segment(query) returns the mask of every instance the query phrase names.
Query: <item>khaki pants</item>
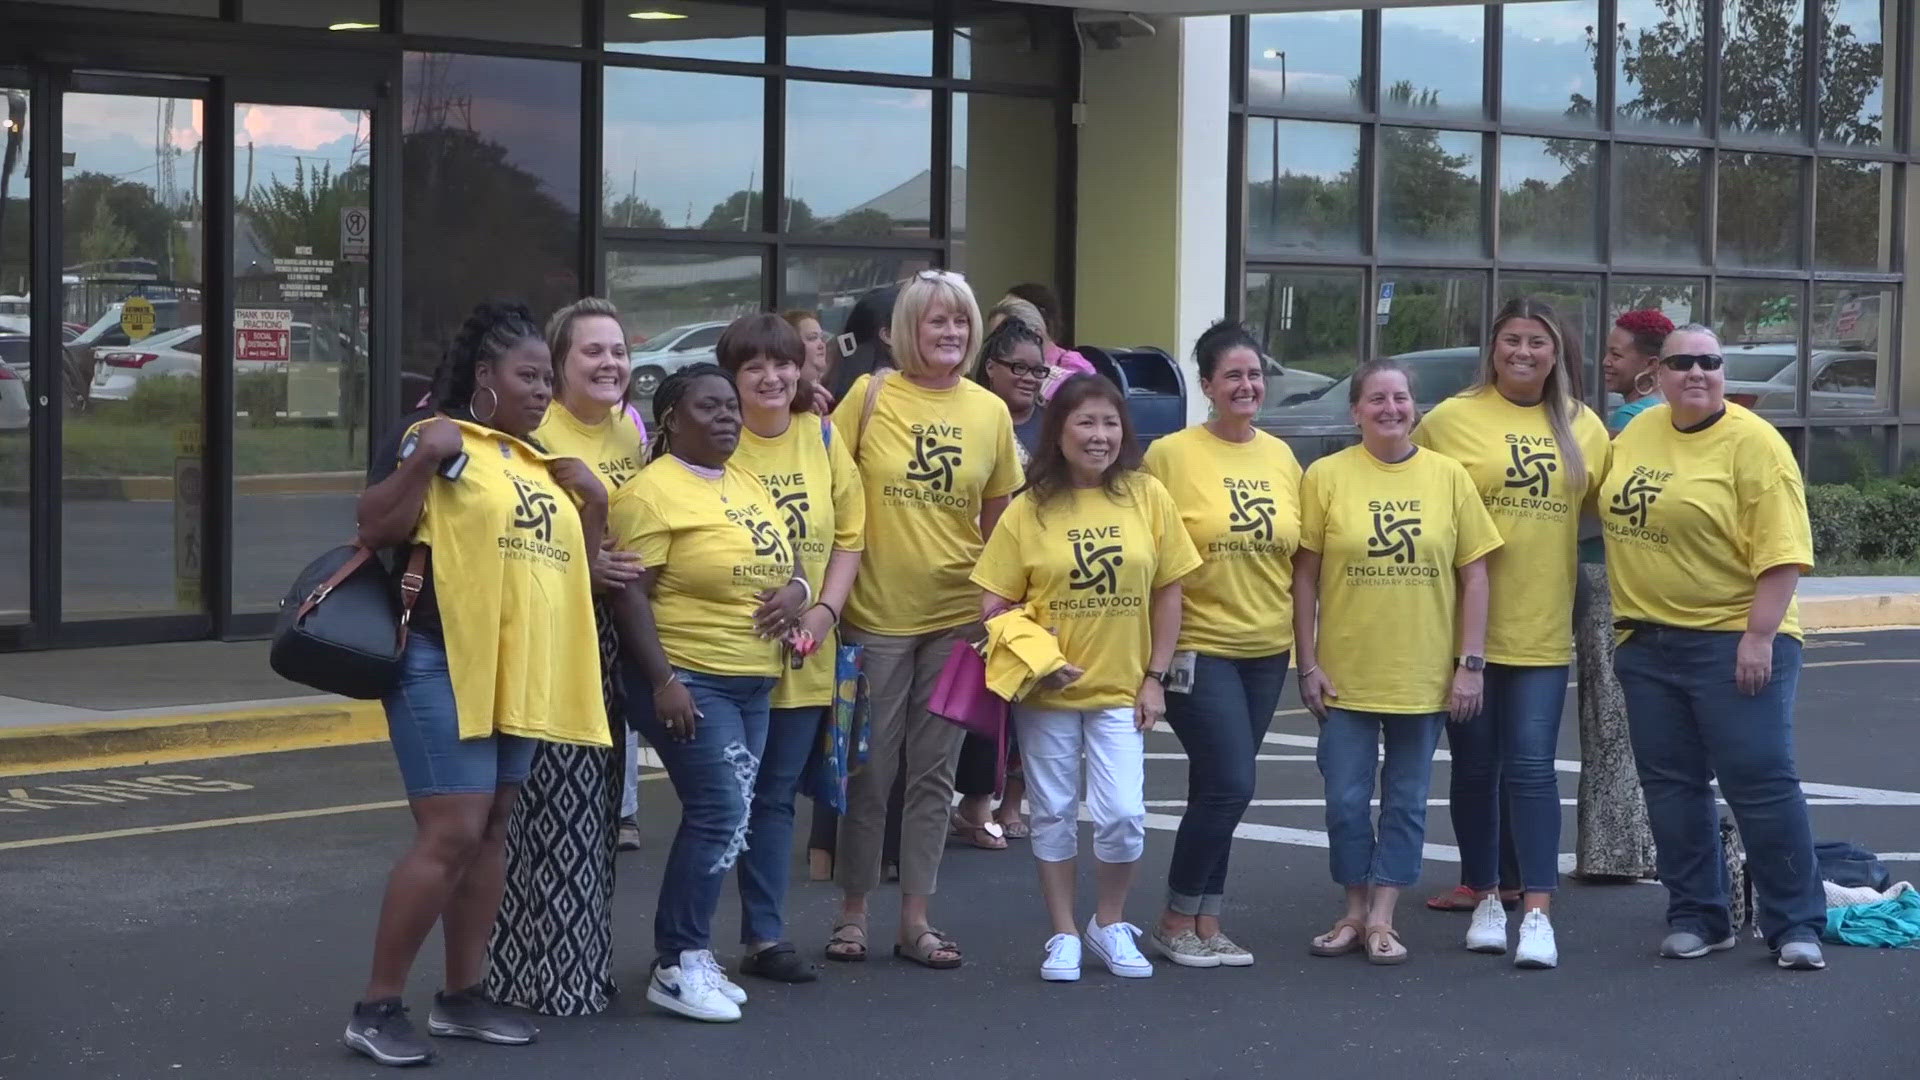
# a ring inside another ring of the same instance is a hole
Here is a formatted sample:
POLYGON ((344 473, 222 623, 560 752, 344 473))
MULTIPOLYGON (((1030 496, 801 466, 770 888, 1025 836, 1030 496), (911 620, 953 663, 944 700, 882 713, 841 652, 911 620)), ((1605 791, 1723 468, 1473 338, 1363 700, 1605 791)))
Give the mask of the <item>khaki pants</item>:
POLYGON ((850 628, 843 630, 847 642, 864 647, 863 667, 870 688, 870 754, 866 765, 848 781, 848 808, 840 823, 834 878, 843 891, 852 894, 870 893, 879 885, 889 797, 897 769, 905 768, 899 855, 902 893, 927 897, 935 892, 951 814, 956 756, 965 732, 926 711, 930 696, 954 642, 978 631, 976 624, 914 637, 885 636, 850 628))

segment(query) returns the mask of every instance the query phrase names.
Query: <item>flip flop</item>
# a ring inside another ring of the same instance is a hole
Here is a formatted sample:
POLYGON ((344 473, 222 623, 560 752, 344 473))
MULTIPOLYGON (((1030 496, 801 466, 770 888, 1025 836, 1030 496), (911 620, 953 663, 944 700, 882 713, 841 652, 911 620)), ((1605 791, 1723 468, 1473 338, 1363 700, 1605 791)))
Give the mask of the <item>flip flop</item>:
POLYGON ((998 822, 1006 838, 1010 840, 1030 839, 1031 835, 1031 828, 1024 819, 1016 818, 1011 821, 1002 821, 998 822))
POLYGON ((995 851, 1005 850, 1007 846, 1002 827, 996 822, 990 820, 985 824, 977 825, 955 815, 950 820, 950 836, 978 849, 995 851))
POLYGON ((1365 930, 1367 945, 1367 958, 1370 963, 1383 966, 1399 965, 1407 961, 1410 954, 1401 942, 1398 932, 1389 925, 1368 925, 1365 930))
POLYGON ((1365 928, 1361 920, 1343 917, 1335 922, 1329 931, 1317 937, 1310 942, 1310 951, 1312 955, 1326 957, 1340 956, 1362 949, 1365 928), (1352 937, 1348 939, 1342 944, 1324 944, 1339 937, 1343 929, 1350 929, 1354 932, 1352 937))

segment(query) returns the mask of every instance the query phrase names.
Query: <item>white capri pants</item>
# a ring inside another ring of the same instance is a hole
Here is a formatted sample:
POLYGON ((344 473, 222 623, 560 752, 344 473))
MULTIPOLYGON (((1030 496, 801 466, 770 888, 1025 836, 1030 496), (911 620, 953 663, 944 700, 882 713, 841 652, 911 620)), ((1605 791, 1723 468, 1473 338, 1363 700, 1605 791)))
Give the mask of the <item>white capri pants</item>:
POLYGON ((1037 858, 1051 863, 1076 859, 1083 752, 1086 766, 1086 800, 1094 828, 1096 857, 1104 863, 1136 862, 1144 853, 1144 735, 1135 728, 1135 710, 1129 707, 1082 711, 1013 706, 1031 816, 1031 846, 1037 858))

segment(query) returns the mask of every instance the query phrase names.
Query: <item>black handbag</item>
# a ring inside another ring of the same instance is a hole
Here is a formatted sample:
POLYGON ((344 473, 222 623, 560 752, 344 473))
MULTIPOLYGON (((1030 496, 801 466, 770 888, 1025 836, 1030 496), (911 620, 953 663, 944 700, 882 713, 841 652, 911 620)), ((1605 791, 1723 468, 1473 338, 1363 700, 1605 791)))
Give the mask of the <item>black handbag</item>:
POLYGON ((270 651, 270 666, 284 678, 321 691, 357 699, 378 699, 388 694, 398 683, 411 612, 423 587, 427 546, 415 544, 396 596, 389 576, 372 549, 356 544, 333 548, 304 568, 282 601, 270 651))

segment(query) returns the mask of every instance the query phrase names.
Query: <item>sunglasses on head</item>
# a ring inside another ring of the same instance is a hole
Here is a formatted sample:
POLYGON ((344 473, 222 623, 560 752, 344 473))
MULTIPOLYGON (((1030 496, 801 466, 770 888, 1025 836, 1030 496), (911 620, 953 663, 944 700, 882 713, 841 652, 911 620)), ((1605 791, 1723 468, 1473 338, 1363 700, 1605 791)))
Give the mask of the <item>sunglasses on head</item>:
POLYGON ((1661 358, 1661 364, 1671 371, 1678 372, 1688 371, 1697 365, 1702 371, 1716 371, 1724 365, 1724 358, 1718 354, 1675 354, 1661 358))

